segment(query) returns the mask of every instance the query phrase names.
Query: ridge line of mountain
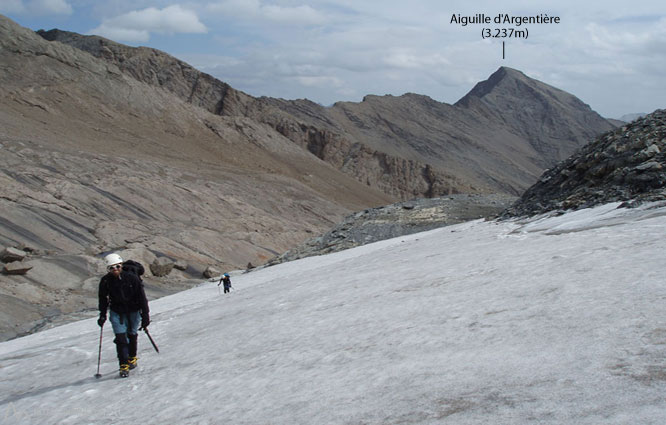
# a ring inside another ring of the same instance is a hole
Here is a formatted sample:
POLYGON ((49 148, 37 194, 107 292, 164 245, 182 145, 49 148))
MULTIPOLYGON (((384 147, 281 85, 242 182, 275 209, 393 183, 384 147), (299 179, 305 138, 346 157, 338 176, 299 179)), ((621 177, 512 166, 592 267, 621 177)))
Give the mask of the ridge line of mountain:
MULTIPOLYGON (((602 131, 613 127, 610 123, 592 111, 584 103, 564 99, 575 106, 577 113, 560 113, 562 122, 576 121, 578 115, 593 123, 591 131, 577 121, 575 131, 558 131, 559 122, 549 126, 554 137, 540 135, 539 130, 525 130, 510 123, 523 119, 522 126, 529 125, 530 117, 498 111, 485 96, 508 78, 531 90, 547 92, 538 102, 554 101, 570 95, 541 83, 535 83, 519 71, 502 66, 485 82, 480 83, 454 105, 438 102, 425 95, 406 93, 398 97, 366 95, 361 103, 340 102, 326 108, 308 100, 288 100, 265 97, 253 97, 161 51, 143 47, 129 47, 98 36, 87 36, 55 29, 36 32, 45 39, 71 45, 117 66, 120 70, 136 79, 172 92, 187 102, 221 116, 245 116, 270 126, 293 142, 357 180, 404 200, 415 197, 444 195, 454 193, 478 193, 501 192, 518 195, 533 182, 544 169, 563 159, 602 131), (411 126, 419 120, 409 117, 406 123, 398 116, 392 116, 385 106, 408 103, 424 114, 437 109, 441 123, 433 125, 435 132, 411 126), (517 138, 524 153, 519 162, 508 157, 507 151, 517 138), (357 113, 378 104, 385 109, 366 116, 357 113), (489 154, 501 165, 479 162, 478 158, 489 154), (447 150, 423 151, 434 140, 436 144, 447 150), (499 136, 503 143, 478 142, 499 136), (489 131, 469 130, 476 126, 490 127, 489 131), (374 122, 377 114, 384 116, 383 122, 374 122), (460 130, 459 121, 468 130, 460 130), (383 143, 387 138, 393 141, 389 144, 383 143), (477 164, 468 170, 468 163, 477 164)), ((535 119, 545 120, 542 114, 535 119)))

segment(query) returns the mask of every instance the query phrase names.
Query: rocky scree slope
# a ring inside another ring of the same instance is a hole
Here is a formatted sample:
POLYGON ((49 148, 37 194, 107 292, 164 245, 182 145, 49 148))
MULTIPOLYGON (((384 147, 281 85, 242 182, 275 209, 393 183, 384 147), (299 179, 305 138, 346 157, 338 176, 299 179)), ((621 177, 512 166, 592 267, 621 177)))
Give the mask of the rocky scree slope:
POLYGON ((529 188, 518 201, 504 213, 502 217, 525 216, 554 211, 585 208, 604 203, 623 201, 628 201, 627 205, 649 201, 666 200, 666 110, 658 110, 653 113, 615 130, 602 135, 566 160, 545 172, 536 184, 529 188))
POLYGON ((380 207, 368 209, 350 215, 328 232, 321 236, 315 237, 277 257, 265 263, 269 266, 311 256, 331 253, 379 241, 478 219, 494 219, 517 199, 513 196, 507 195, 456 194, 445 197, 428 199, 422 198, 380 207))
POLYGON ((251 117, 255 121, 265 123, 296 144, 361 182, 402 200, 418 197, 433 197, 453 193, 481 193, 502 192, 517 195, 532 184, 544 170, 569 156, 575 149, 613 126, 572 95, 530 78, 519 71, 502 67, 454 105, 437 102, 426 96, 411 94, 400 96, 367 96, 361 103, 341 102, 328 109, 309 101, 251 97, 171 56, 154 49, 129 47, 97 36, 85 36, 60 30, 38 31, 46 39, 68 44, 115 65, 124 73, 140 81, 168 90, 183 100, 218 115, 251 117))

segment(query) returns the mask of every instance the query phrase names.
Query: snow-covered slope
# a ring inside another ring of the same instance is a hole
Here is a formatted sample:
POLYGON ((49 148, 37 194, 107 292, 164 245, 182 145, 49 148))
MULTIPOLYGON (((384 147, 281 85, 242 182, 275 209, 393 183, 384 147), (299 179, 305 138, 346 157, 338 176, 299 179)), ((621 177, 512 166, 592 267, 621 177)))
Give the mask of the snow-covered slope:
POLYGON ((666 280, 664 272, 666 249, 666 203, 634 209, 616 209, 617 204, 521 222, 472 222, 372 244, 326 256, 308 258, 233 277, 235 292, 219 295, 216 283, 205 283, 195 289, 151 302, 153 321, 150 330, 162 353, 155 353, 145 336, 140 336, 140 367, 127 379, 118 379, 111 329, 105 326, 101 380, 95 380, 99 329, 92 318, 0 344, 0 422, 10 424, 297 424, 638 424, 666 424, 666 280))

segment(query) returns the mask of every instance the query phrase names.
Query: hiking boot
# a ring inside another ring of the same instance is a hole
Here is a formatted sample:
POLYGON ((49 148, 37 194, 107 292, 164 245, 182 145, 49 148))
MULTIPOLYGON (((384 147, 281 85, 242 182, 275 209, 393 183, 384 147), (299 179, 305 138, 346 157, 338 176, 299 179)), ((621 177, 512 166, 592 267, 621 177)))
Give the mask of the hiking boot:
POLYGON ((128 364, 121 364, 119 370, 119 376, 122 378, 128 377, 129 375, 130 365, 128 364))
POLYGON ((138 365, 138 357, 129 357, 128 361, 129 367, 130 370, 135 369, 138 365))

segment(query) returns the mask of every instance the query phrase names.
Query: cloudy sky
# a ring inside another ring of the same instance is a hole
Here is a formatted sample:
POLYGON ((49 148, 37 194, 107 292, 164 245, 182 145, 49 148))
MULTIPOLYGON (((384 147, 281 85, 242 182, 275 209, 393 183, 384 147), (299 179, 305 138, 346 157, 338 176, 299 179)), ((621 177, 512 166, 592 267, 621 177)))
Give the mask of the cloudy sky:
POLYGON ((522 0, 491 1, 392 0, 375 1, 341 0, 105 0, 0 0, 0 13, 33 30, 57 28, 87 34, 97 34, 128 45, 154 47, 173 55, 251 95, 292 99, 305 98, 327 105, 340 101, 361 101, 365 94, 400 94, 411 92, 427 95, 441 102, 454 103, 479 81, 484 80, 500 66, 515 67, 530 76, 574 94, 604 116, 614 118, 628 113, 647 112, 666 107, 666 6, 664 2, 648 0, 592 2, 565 0, 539 2, 522 0), (474 16, 481 13, 492 18, 498 15, 560 17, 558 24, 470 24, 465 26, 451 22, 453 15, 474 16), (499 29, 518 30, 513 37, 481 38, 484 27, 494 34, 499 29))

